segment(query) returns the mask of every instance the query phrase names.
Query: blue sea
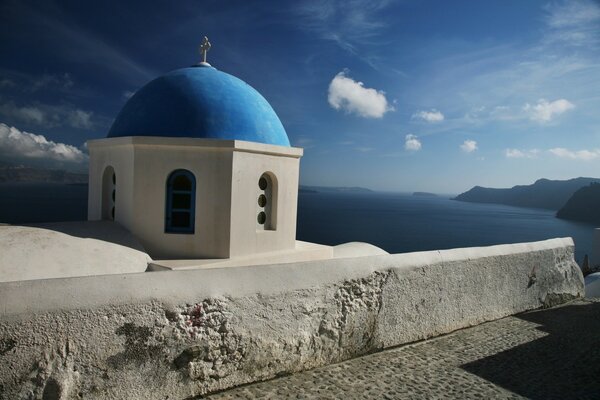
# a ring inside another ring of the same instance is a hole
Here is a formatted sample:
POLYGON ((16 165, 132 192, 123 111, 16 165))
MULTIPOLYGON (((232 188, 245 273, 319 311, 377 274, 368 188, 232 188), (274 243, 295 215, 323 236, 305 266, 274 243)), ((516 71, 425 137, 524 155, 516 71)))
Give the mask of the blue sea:
MULTIPOLYGON (((576 259, 581 262, 584 255, 590 254, 594 225, 557 219, 553 211, 500 205, 459 202, 446 197, 413 196, 409 194, 372 192, 316 193, 304 193, 299 194, 297 238, 300 240, 332 245, 353 241, 369 242, 391 253, 396 253, 534 241, 557 237, 572 236, 576 245, 576 259)), ((17 223, 83 220, 87 217, 87 185, 39 184, 6 184, 0 184, 0 222, 17 223)))

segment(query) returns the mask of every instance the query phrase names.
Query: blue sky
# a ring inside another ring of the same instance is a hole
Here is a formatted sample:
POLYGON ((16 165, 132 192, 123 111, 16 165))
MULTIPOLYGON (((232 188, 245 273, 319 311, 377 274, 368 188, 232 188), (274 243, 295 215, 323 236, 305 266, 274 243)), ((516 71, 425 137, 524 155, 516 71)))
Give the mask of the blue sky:
POLYGON ((205 34, 213 44, 207 59, 215 67, 245 80, 265 96, 281 119, 293 145, 305 148, 300 179, 306 185, 362 186, 380 190, 458 193, 476 185, 501 187, 530 183, 541 177, 563 179, 579 176, 600 176, 600 3, 596 1, 427 1, 357 0, 335 1, 135 1, 105 2, 4 0, 0 6, 0 161, 75 170, 86 170, 85 140, 105 137, 116 114, 134 92, 154 77, 199 61, 198 47, 205 34))

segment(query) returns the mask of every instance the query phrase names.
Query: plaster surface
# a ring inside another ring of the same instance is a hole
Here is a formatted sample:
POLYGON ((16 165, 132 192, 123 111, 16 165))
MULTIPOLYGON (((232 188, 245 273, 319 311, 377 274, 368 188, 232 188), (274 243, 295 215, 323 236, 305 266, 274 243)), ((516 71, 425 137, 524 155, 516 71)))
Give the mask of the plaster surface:
POLYGON ((588 275, 585 278, 585 294, 586 298, 600 298, 600 272, 596 272, 588 275))
POLYGON ((573 258, 573 241, 567 238, 533 243, 405 254, 330 259, 310 262, 235 268, 172 271, 2 283, 0 289, 0 387, 5 398, 64 398, 119 399, 142 398, 148 399, 187 398, 330 364, 398 345, 428 338, 528 310, 552 306, 583 296, 583 277, 573 258))
POLYGON ((151 259, 134 237, 117 223, 105 221, 95 222, 74 222, 37 224, 33 226, 22 226, 4 225, 0 226, 0 282, 56 278, 79 276, 144 272, 151 259))
POLYGON ((378 247, 368 243, 360 242, 351 242, 342 244, 333 247, 333 256, 336 258, 342 258, 361 257, 366 256, 385 255, 389 253, 382 249, 378 247))
POLYGON ((592 250, 590 257, 590 267, 595 268, 600 268, 600 228, 595 228, 593 232, 592 250))
POLYGON ((333 247, 300 241, 296 241, 294 249, 255 254, 250 256, 245 256, 226 259, 203 259, 181 260, 155 260, 150 263, 148 267, 148 271, 175 270, 202 269, 232 267, 248 266, 285 263, 294 263, 306 261, 323 260, 333 258, 333 247))
POLYGON ((218 140, 189 138, 139 137, 141 136, 102 139, 87 142, 90 153, 90 177, 88 207, 88 220, 103 219, 103 200, 111 197, 103 194, 103 173, 108 168, 113 168, 116 176, 115 219, 136 236, 153 259, 204 259, 227 258, 281 250, 293 250, 295 245, 299 160, 303 149, 234 140, 218 140), (166 183, 170 174, 177 169, 189 170, 196 179, 194 229, 193 234, 165 232, 166 201, 166 183), (259 179, 263 173, 270 173, 277 183, 273 200, 274 214, 278 225, 272 230, 257 230, 257 203, 259 195, 259 179))

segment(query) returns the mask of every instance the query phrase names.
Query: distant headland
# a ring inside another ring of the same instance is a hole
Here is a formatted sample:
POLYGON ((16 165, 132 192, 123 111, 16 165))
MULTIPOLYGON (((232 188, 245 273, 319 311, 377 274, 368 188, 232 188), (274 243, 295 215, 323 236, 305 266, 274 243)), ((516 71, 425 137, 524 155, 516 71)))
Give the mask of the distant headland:
POLYGON ((557 212, 556 217, 563 219, 567 219, 581 221, 585 222, 600 223, 600 183, 591 183, 590 185, 583 187, 576 191, 563 207, 557 212))
POLYGON ((427 192, 413 192, 412 196, 430 197, 437 197, 437 195, 433 193, 427 192))
POLYGON ((556 180, 540 179, 530 185, 520 185, 509 188, 488 188, 477 186, 455 197, 455 200, 468 202, 487 203, 495 203, 523 207, 540 208, 554 210, 558 210, 563 207, 575 192, 581 188, 589 185, 594 182, 600 183, 600 178, 579 177, 567 180, 556 180))

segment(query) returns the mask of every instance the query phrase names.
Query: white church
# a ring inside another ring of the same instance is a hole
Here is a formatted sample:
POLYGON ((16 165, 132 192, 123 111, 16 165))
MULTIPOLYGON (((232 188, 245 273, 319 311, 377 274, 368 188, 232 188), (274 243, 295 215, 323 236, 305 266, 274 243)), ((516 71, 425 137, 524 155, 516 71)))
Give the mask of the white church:
POLYGON ((93 275, 137 273, 151 271, 197 269, 287 263, 388 254, 383 250, 370 244, 355 242, 332 246, 296 241, 296 227, 300 160, 304 150, 291 146, 286 131, 274 110, 263 96, 245 82, 213 67, 205 61, 210 45, 206 37, 201 47, 202 61, 195 65, 170 72, 147 83, 130 98, 116 118, 106 138, 88 141, 89 162, 88 221, 17 226, 0 230, 0 242, 4 260, 19 260, 17 269, 14 262, 5 265, 0 261, 0 282, 93 275), (35 238, 38 247, 31 248, 31 238, 35 238))
POLYGON ((215 68, 205 61, 210 44, 206 38, 202 46, 203 61, 193 66, 173 71, 150 82, 135 93, 117 116, 106 138, 88 142, 90 156, 88 220, 114 220, 133 234, 153 259, 221 260, 261 255, 270 259, 276 254, 295 260, 333 257, 331 247, 297 242, 295 237, 299 178, 299 164, 303 149, 291 147, 285 129, 269 103, 247 83, 215 68))

